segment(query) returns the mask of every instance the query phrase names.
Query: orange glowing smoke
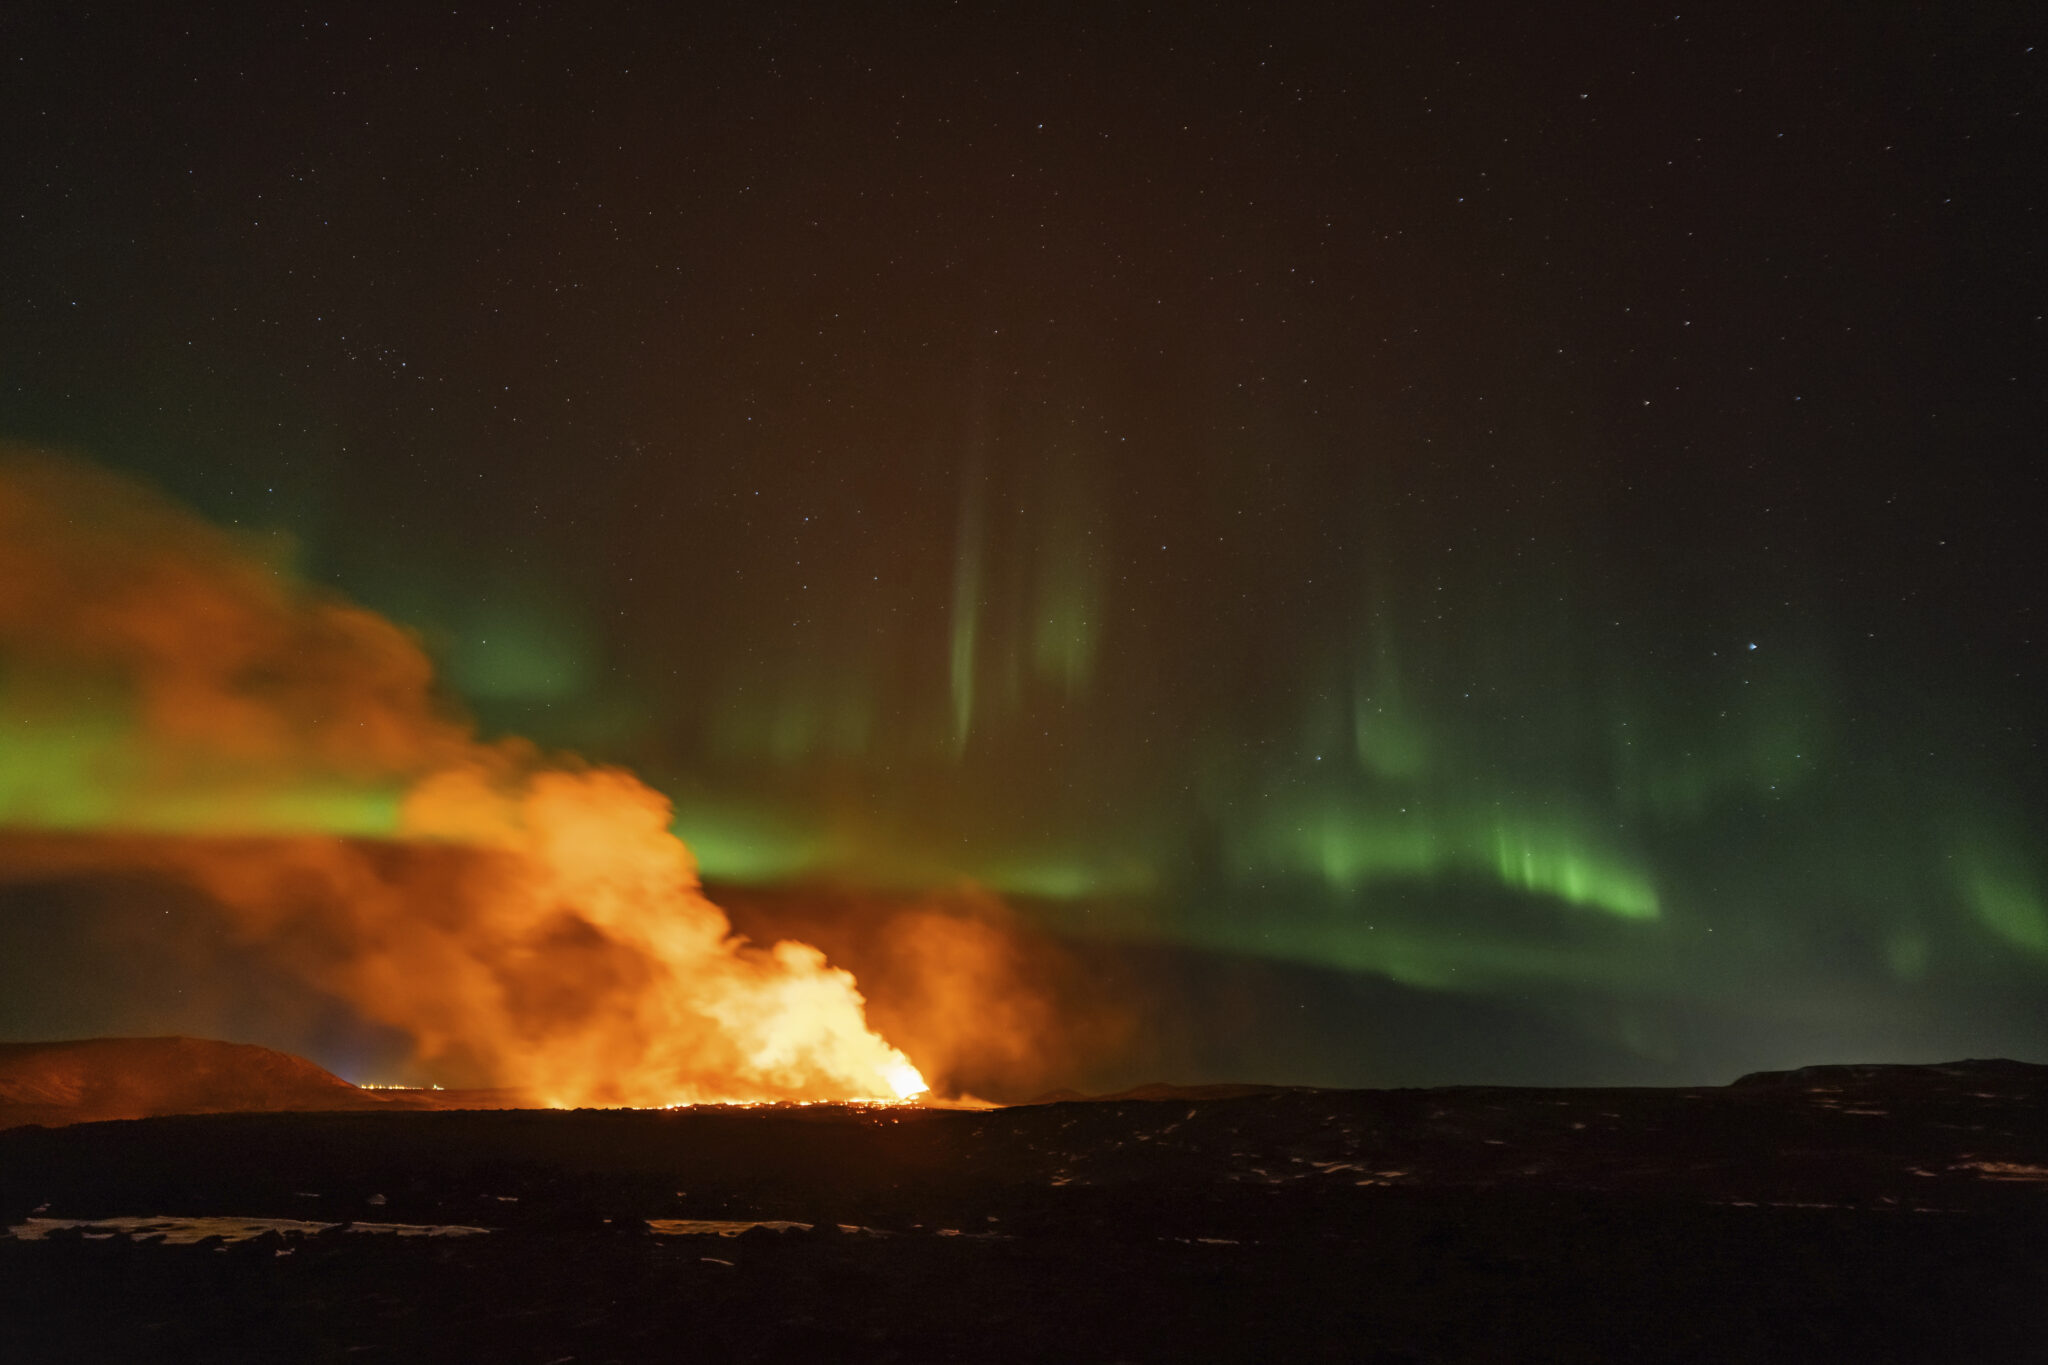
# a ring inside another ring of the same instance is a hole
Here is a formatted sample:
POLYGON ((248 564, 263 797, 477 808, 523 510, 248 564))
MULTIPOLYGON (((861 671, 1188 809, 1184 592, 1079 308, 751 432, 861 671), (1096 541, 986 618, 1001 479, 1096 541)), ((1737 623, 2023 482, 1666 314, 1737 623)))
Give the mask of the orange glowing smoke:
POLYGON ((25 760, 0 777, 0 821, 18 827, 79 822, 50 815, 90 808, 99 836, 67 842, 72 862, 142 863, 187 877, 224 909, 234 930, 367 1017, 408 1031, 423 1062, 454 1064, 552 1105, 907 1098, 927 1088, 915 1065, 869 1028, 854 979, 803 942, 750 945, 700 892, 690 851, 668 831, 668 801, 624 771, 542 759, 521 742, 481 743, 433 691, 431 666, 413 638, 385 619, 296 582, 237 539, 128 481, 78 464, 0 451, 0 719, 40 734, 80 723, 66 698, 93 697, 100 743, 40 772, 25 760), (290 829, 304 792, 398 789, 397 847, 290 829), (91 787, 85 805, 65 785, 91 787))
MULTIPOLYGON (((1142 1043, 1141 977, 1135 969, 1094 968, 1064 942, 1015 912, 1004 900, 970 884, 897 895, 815 882, 806 886, 735 888, 728 905, 735 922, 761 938, 796 938, 818 944, 857 975, 869 995, 868 1015, 879 1030, 910 1052, 940 1091, 1018 1100, 1068 1086, 1088 1075, 1093 1059, 1121 1056, 1142 1043)), ((1103 1084, 1115 1084, 1120 1073, 1103 1073, 1103 1084)))

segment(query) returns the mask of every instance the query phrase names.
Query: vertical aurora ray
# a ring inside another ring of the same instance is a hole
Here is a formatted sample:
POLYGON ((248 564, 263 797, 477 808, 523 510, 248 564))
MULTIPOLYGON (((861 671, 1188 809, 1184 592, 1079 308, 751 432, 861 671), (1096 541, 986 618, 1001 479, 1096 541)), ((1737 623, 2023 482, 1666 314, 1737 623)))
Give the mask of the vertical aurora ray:
POLYGON ((1084 692, 1093 673, 1100 608, 1096 581, 1087 560, 1087 547, 1071 535, 1052 538, 1041 560, 1032 631, 1033 668, 1040 679, 1057 684, 1069 698, 1084 692))
POLYGON ((1384 608, 1372 612, 1369 628, 1372 639, 1365 662, 1357 669, 1352 691, 1353 746, 1358 762, 1371 773, 1389 779, 1412 779, 1422 774, 1428 763, 1428 738, 1407 704, 1404 681, 1384 608))
POLYGON ((1070 701, 1086 691, 1094 675, 1104 608, 1100 561, 1106 550, 1106 534, 1079 454, 1060 444, 1051 455, 1052 473, 1044 480, 1042 526, 1038 538, 1030 630, 1033 667, 1038 678, 1059 688, 1070 701))
POLYGON ((978 431, 971 439, 968 456, 963 468, 955 538, 948 665, 951 705, 951 746, 956 758, 965 754, 974 723, 977 654, 983 592, 984 514, 982 502, 983 458, 978 431))

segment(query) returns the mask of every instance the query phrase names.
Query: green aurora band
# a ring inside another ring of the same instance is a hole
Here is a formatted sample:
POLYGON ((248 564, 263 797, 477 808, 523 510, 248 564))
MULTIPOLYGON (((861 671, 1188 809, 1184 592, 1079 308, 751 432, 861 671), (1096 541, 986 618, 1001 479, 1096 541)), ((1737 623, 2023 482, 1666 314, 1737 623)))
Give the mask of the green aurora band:
MULTIPOLYGON (((641 769, 676 799, 676 825, 712 882, 765 885, 820 878, 903 894, 970 881, 1016 899, 1048 926, 1077 935, 1184 946, 1364 974, 1435 992, 1614 1000, 1632 1022, 1590 1024, 1654 1055, 1670 1046, 1644 1019, 1659 1001, 1719 999, 1739 980, 1796 996, 1815 978, 1857 977, 1866 995, 1965 971, 2038 972, 2048 957, 2041 870, 1997 763, 1926 760, 1896 739, 1926 725, 1846 686, 1820 622, 1781 619, 1762 640, 1643 627, 1632 641, 1611 639, 1617 607, 1565 609, 1586 587, 1560 574, 1403 580, 1380 539, 1340 620, 1288 654, 1245 639, 1260 609, 1216 597, 1215 656, 1162 649, 1146 621, 1170 613, 1154 586, 1109 572, 1111 524, 1071 451, 1046 457, 1022 487, 973 455, 962 476, 944 599, 912 590, 894 600, 889 631, 840 634, 828 668, 806 649, 670 677, 663 698, 607 683, 599 626, 561 591, 500 590, 481 608, 402 578, 364 576, 356 593, 414 623, 486 733, 519 732, 641 769), (1695 656, 1682 670, 1655 661, 1684 648, 1695 656)), ((0 778, 0 821, 32 828, 393 834, 398 788, 249 782, 232 773, 189 773, 175 789, 138 784, 133 719, 112 685, 56 686, 22 665, 0 679, 0 720, 11 740, 0 778)))

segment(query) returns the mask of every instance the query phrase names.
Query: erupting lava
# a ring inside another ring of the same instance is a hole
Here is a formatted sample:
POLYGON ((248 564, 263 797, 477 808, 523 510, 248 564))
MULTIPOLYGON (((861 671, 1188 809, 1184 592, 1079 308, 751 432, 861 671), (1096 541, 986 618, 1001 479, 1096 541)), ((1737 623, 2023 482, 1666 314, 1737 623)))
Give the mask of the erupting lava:
POLYGON ((784 941, 764 950, 735 939, 725 915, 701 895, 689 849, 669 832, 667 800, 621 770, 541 771, 513 778, 474 766, 433 775, 408 793, 400 819, 406 835, 489 851, 468 863, 457 895, 470 909, 449 938, 420 923, 408 898, 389 902, 375 882, 358 882, 344 897, 371 947, 350 957, 336 984, 369 1011, 409 1028, 429 1054, 449 1047, 495 1057, 493 1069, 547 1104, 657 1106, 699 1102, 810 1099, 903 1100, 928 1089, 914 1065, 869 1028, 853 978, 809 945, 784 941))
MULTIPOLYGON (((485 765, 432 775, 409 792, 400 819, 405 834, 494 851, 471 866, 464 891, 475 910, 446 952, 416 934, 370 937, 393 948, 352 963, 352 1000, 436 1000, 425 1012, 414 1002, 394 1010, 427 1048, 448 1043, 498 1052, 502 1072, 548 1103, 654 1105, 721 1100, 826 1099, 900 1100, 927 1089, 915 1066, 868 1027, 854 979, 808 945, 785 941, 763 950, 734 939, 726 916, 700 894, 690 852, 668 829, 668 801, 621 770, 542 771, 508 780, 485 765), (453 997, 459 1010, 444 1020, 434 1006, 453 997)), ((375 905, 374 887, 352 903, 375 905)))
POLYGON ((240 934, 367 1017, 408 1031, 420 1058, 550 1104, 655 1106, 718 1101, 905 1100, 928 1088, 913 1063, 870 1028, 853 978, 805 943, 749 944, 699 891, 692 854, 669 830, 668 801, 624 771, 542 759, 522 741, 481 742, 436 700, 430 663, 409 633, 370 612, 294 581, 239 540, 143 489, 101 471, 33 456, 0 460, 0 719, 29 756, 0 786, 0 824, 73 830, 61 857, 84 866, 144 865, 173 871, 205 889, 240 934), (396 828, 348 829, 373 840, 303 832, 338 804, 398 792, 396 828))

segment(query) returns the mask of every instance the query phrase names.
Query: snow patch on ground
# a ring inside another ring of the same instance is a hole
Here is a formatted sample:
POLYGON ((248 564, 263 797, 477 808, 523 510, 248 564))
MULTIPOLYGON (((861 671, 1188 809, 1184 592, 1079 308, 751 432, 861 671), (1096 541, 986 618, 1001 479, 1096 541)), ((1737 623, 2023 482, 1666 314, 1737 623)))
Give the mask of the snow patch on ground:
POLYGON ((2011 1162, 1985 1161, 1972 1161, 1958 1164, 1950 1169, 1973 1171, 1988 1179, 1994 1180, 2036 1183, 2048 1182, 2048 1166, 2011 1162))
MULTIPOLYGON (((52 1232, 79 1228, 88 1239, 105 1239, 120 1236, 154 1236, 167 1245, 189 1245, 216 1235, 229 1243, 250 1240, 270 1232, 313 1235, 342 1226, 338 1223, 299 1220, 227 1217, 183 1218, 118 1217, 94 1220, 34 1217, 7 1230, 8 1234, 21 1241, 45 1240, 52 1232)), ((353 1222, 347 1226, 347 1231, 412 1236, 459 1236, 484 1234, 490 1230, 471 1226, 353 1222)))

